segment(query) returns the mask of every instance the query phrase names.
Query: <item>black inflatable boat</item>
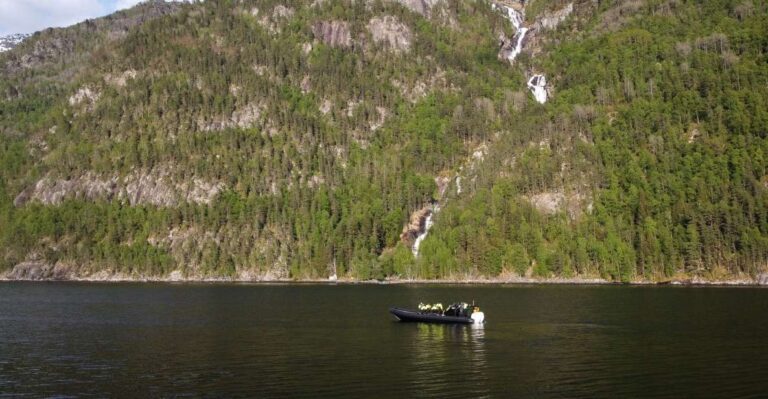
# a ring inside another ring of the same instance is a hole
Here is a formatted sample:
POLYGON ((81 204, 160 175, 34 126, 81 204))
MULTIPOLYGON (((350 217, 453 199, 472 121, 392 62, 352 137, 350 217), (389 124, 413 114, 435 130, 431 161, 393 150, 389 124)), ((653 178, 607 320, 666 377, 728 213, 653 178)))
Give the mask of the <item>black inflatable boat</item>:
POLYGON ((406 322, 440 323, 443 324, 480 324, 484 322, 484 314, 476 307, 469 308, 465 303, 451 305, 445 312, 425 311, 413 310, 394 307, 389 309, 390 313, 394 315, 399 321, 406 322))

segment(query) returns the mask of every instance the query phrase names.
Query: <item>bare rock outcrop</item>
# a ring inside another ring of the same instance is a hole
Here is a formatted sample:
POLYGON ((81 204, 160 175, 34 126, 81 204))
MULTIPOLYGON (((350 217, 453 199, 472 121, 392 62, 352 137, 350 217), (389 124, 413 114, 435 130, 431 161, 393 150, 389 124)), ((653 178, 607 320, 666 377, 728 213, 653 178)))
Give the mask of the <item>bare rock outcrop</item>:
POLYGON ((446 0, 394 0, 412 11, 417 13, 427 18, 431 17, 433 13, 433 9, 438 5, 446 3, 446 0))
POLYGON ((388 15, 381 17, 376 17, 370 20, 367 27, 372 36, 373 41, 392 51, 397 53, 410 51, 413 39, 413 35, 411 29, 393 16, 388 15))
POLYGON ((550 30, 555 28, 572 14, 574 10, 574 5, 572 2, 560 9, 544 13, 537 19, 533 26, 534 30, 537 31, 544 29, 550 30))
POLYGON ((547 191, 531 195, 527 197, 528 201, 540 212, 547 215, 553 215, 563 211, 572 219, 577 219, 586 212, 589 213, 592 207, 590 196, 581 192, 574 192, 566 193, 559 190, 557 191, 547 191))
POLYGON ((453 86, 449 85, 446 73, 441 69, 436 69, 438 70, 428 76, 423 77, 413 82, 407 82, 394 79, 390 83, 397 88, 405 99, 414 104, 426 96, 429 92, 438 90, 449 89, 453 89, 453 86))
POLYGON ((30 280, 34 281, 43 280, 64 280, 71 279, 73 275, 70 267, 60 262, 53 264, 40 260, 28 260, 16 265, 5 277, 12 280, 30 280))
POLYGON ((270 14, 261 12, 260 8, 254 8, 249 12, 253 17, 257 18, 258 23, 270 33, 275 34, 279 32, 281 28, 281 23, 288 19, 292 18, 296 12, 293 8, 278 4, 274 8, 270 14))
POLYGON ((562 210, 565 205, 565 195, 561 192, 544 192, 542 193, 535 194, 529 197, 531 203, 536 209, 545 214, 552 215, 562 210))
POLYGON ((79 199, 89 201, 103 200, 108 201, 115 200, 127 203, 133 206, 146 204, 159 206, 172 207, 184 202, 208 204, 224 189, 223 183, 215 183, 196 178, 180 181, 172 176, 169 170, 159 168, 151 171, 137 171, 122 177, 104 177, 89 173, 71 179, 57 179, 46 177, 40 180, 33 186, 29 187, 20 193, 14 200, 14 205, 18 207, 22 206, 29 202, 37 202, 47 205, 58 205, 68 199, 79 199))
POLYGON ((347 48, 352 46, 352 40, 351 31, 348 23, 344 21, 318 21, 312 27, 312 32, 316 39, 332 47, 336 47, 347 48))
POLYGON ((400 237, 402 242, 410 247, 413 244, 417 237, 425 231, 427 218, 433 213, 431 206, 426 206, 412 213, 408 224, 404 227, 400 237))
POLYGON ((68 99, 69 104, 74 107, 84 105, 88 109, 92 109, 100 97, 101 94, 95 89, 93 89, 89 86, 83 86, 68 99))
POLYGON ((262 112, 262 106, 257 103, 250 103, 238 108, 229 116, 219 116, 209 121, 201 118, 198 122, 199 129, 203 131, 219 131, 231 128, 239 128, 243 129, 252 127, 261 120, 262 112))
POLYGON ((272 17, 274 19, 284 19, 291 18, 295 14, 295 10, 293 8, 287 7, 283 5, 276 5, 273 10, 272 17))
POLYGON ((134 69, 130 69, 120 73, 108 74, 104 76, 104 81, 108 84, 117 87, 125 87, 128 81, 136 78, 138 74, 134 69))

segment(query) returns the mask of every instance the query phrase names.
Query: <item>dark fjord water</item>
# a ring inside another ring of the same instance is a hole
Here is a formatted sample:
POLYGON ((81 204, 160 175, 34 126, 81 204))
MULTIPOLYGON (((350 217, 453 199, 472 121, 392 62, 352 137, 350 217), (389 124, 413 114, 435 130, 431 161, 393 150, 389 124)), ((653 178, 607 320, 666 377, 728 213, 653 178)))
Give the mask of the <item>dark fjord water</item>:
POLYGON ((176 285, 155 284, 0 283, 0 396, 157 397, 175 396, 236 397, 668 397, 765 397, 768 393, 768 290, 748 288, 704 288, 585 286, 176 285), (483 306, 488 322, 483 328, 396 323, 386 311, 389 305, 412 306, 422 301, 475 300, 483 306))

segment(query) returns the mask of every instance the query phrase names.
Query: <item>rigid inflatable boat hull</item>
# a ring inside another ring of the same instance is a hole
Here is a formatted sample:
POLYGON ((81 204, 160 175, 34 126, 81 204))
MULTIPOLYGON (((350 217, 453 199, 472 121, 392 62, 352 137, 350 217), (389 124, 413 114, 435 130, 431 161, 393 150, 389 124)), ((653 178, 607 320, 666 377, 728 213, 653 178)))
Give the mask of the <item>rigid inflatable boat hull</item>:
POLYGON ((471 317, 449 316, 445 316, 440 314, 428 313, 423 313, 411 310, 398 308, 390 308, 390 312, 399 320, 405 322, 419 322, 428 323, 451 324, 472 324, 475 322, 471 317))

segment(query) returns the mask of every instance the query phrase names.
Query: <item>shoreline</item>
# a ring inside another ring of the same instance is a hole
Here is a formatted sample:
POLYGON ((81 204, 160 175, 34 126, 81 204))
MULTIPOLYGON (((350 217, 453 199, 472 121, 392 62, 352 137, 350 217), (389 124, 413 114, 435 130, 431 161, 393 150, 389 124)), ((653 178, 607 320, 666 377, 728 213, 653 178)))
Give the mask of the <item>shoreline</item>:
POLYGON ((507 285, 512 286, 551 285, 650 286, 680 286, 691 287, 700 286, 723 287, 768 287, 768 281, 761 281, 757 279, 708 280, 699 278, 679 279, 671 279, 667 281, 657 281, 639 280, 627 282, 619 282, 596 278, 554 278, 544 279, 522 278, 500 279, 407 279, 373 280, 341 279, 336 280, 322 279, 249 279, 227 278, 182 278, 160 277, 107 276, 64 278, 13 278, 3 275, 0 279, 0 283, 23 282, 38 282, 42 283, 59 282, 108 284, 131 283, 188 284, 232 284, 255 285, 507 285))

